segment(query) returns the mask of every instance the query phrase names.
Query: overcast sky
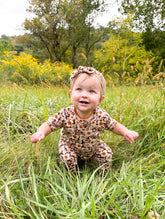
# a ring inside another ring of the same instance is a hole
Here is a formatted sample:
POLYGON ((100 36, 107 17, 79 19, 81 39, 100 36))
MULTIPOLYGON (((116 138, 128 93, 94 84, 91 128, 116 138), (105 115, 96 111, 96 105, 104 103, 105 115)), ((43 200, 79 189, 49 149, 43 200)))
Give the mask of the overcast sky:
MULTIPOLYGON (((19 35, 24 33, 22 26, 21 26, 25 19, 26 18, 27 18, 30 16, 26 11, 29 5, 27 0, 0 0, 0 36, 4 34, 8 36, 10 36, 19 35)), ((98 18, 99 23, 102 25, 106 25, 108 22, 109 21, 116 18, 120 14, 117 12, 117 8, 115 4, 109 4, 109 12, 108 12, 103 16, 98 18)), ((112 2, 112 0, 107 0, 108 3, 112 2)))

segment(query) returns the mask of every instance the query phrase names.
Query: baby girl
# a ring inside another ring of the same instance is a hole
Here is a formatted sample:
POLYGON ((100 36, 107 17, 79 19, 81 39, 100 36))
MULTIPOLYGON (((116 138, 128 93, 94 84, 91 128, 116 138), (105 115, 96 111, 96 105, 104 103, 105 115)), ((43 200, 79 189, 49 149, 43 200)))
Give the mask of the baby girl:
POLYGON ((112 161, 112 152, 111 148, 100 139, 100 134, 105 130, 109 130, 118 135, 121 135, 132 144, 137 137, 138 139, 138 133, 134 131, 129 130, 123 125, 111 118, 111 116, 104 110, 99 107, 104 98, 106 83, 103 74, 91 67, 84 67, 80 66, 77 70, 72 72, 70 79, 71 81, 71 87, 70 92, 71 100, 73 105, 66 108, 62 109, 50 118, 38 128, 37 132, 31 136, 31 142, 35 143, 42 140, 49 134, 53 131, 61 128, 61 134, 59 144, 59 155, 61 159, 65 164, 68 170, 76 174, 76 167, 79 159, 81 160, 94 159, 97 161, 98 165, 101 169, 110 169, 112 161))

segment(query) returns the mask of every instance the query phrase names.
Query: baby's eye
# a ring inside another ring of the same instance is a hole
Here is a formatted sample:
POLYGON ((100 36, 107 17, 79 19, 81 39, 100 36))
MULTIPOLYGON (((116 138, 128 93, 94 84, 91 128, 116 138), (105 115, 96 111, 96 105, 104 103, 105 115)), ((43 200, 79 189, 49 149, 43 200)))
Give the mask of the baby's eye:
POLYGON ((75 89, 78 91, 79 91, 83 90, 80 88, 75 89))
POLYGON ((95 93, 95 91, 93 90, 88 91, 91 93, 95 93))

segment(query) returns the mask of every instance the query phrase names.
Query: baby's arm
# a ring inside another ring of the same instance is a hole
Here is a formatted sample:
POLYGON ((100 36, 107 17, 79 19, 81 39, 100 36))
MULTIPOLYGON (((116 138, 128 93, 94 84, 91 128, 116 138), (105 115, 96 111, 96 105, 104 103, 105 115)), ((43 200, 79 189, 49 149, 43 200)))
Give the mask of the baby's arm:
POLYGON ((124 138, 132 144, 133 142, 134 144, 134 140, 139 137, 139 134, 137 132, 129 130, 123 125, 117 122, 116 126, 113 128, 112 132, 118 135, 120 135, 124 136, 124 138))
POLYGON ((44 139, 47 135, 51 133, 51 129, 47 122, 43 123, 38 129, 37 132, 32 135, 31 138, 31 142, 34 143, 35 143, 44 139))

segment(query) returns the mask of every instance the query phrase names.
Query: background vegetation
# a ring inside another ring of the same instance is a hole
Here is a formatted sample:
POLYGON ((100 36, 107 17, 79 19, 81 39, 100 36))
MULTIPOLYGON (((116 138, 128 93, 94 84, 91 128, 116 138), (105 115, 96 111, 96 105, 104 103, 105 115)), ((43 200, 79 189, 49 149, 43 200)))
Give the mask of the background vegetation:
MULTIPOLYGON (((109 23, 106 27, 96 25, 95 18, 105 12, 107 8, 108 1, 102 0, 74 0, 69 1, 41 0, 29 0, 29 8, 26 9, 32 16, 24 21, 23 26, 27 32, 22 36, 17 36, 9 37, 2 34, 0 42, 0 56, 2 57, 3 51, 17 51, 17 56, 21 52, 32 55, 39 62, 43 62, 48 59, 52 62, 64 62, 76 69, 79 65, 98 66, 100 71, 104 71, 103 65, 110 65, 111 73, 106 66, 105 71, 108 74, 116 72, 121 75, 121 72, 126 71, 130 72, 130 68, 135 69, 135 66, 140 65, 148 59, 153 59, 151 65, 153 69, 152 75, 156 75, 159 71, 164 71, 165 47, 164 15, 165 13, 163 0, 155 1, 146 0, 126 1, 121 1, 121 5, 119 5, 119 9, 125 16, 117 18, 113 21, 109 21, 109 23), (101 57, 104 50, 105 61, 97 59, 99 53, 101 57), (109 57, 108 56, 109 50, 112 50, 109 57), (159 67, 162 61, 161 70, 159 67)), ((137 77, 139 70, 135 73, 137 77)), ((144 67, 141 65, 140 70, 144 67)), ((111 4, 115 4, 114 0, 111 4)))
POLYGON ((164 82, 165 76, 164 63, 165 55, 164 7, 163 0, 155 1, 144 0, 128 1, 123 0, 120 11, 127 16, 109 22, 107 27, 95 26, 94 21, 97 15, 105 11, 107 1, 72 0, 68 1, 40 0, 30 0, 28 11, 34 15, 30 20, 26 19, 23 25, 30 32, 21 36, 1 36, 0 43, 0 149, 0 218, 101 218, 128 218, 132 219, 145 218, 165 218, 165 111, 165 93, 164 82), (58 110, 71 104, 68 90, 70 73, 80 65, 93 66, 103 73, 107 82, 107 89, 105 98, 101 106, 117 120, 129 128, 139 132, 139 137, 134 144, 130 145, 121 137, 108 132, 102 133, 102 139, 113 149, 113 165, 111 171, 100 175, 99 170, 94 168, 94 163, 88 162, 81 166, 76 177, 69 174, 64 167, 59 158, 58 151, 59 131, 53 133, 36 145, 30 142, 30 137, 36 130, 39 125, 58 110))

